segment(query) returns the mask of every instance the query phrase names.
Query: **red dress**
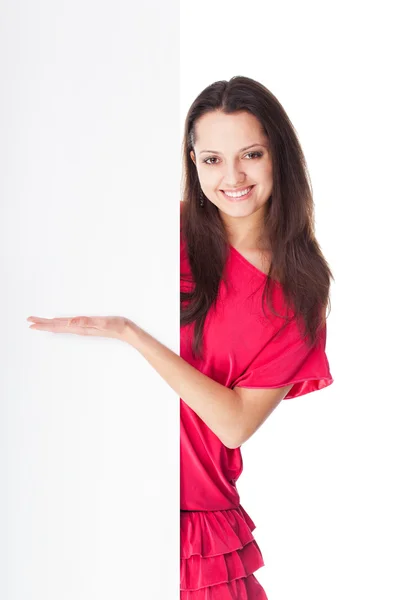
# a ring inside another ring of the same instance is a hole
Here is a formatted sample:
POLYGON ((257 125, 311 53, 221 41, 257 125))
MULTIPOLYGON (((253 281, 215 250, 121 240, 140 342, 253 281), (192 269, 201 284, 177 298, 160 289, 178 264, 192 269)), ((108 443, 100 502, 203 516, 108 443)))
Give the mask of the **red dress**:
MULTIPOLYGON (((255 524, 241 505, 236 483, 242 471, 242 458, 240 448, 228 449, 191 408, 180 398, 180 596, 181 600, 267 600, 267 595, 253 573, 265 564, 260 549, 253 536, 255 524)), ((181 328, 180 355, 203 373, 227 387, 275 388, 294 383, 285 399, 294 398, 324 388, 333 382, 325 352, 326 326, 315 349, 310 350, 302 340, 295 321, 285 327, 281 335, 276 334, 284 321, 270 312, 266 321, 261 309, 261 299, 266 276, 246 259, 232 246, 226 266, 228 286, 222 281, 217 303, 207 314, 204 331, 204 361, 194 359, 191 348, 194 323, 181 328)), ((279 283, 272 280, 275 311, 283 315, 283 293, 279 283)), ((181 238, 181 273, 191 273, 184 244, 181 238)), ((191 284, 181 283, 181 289, 187 291, 191 284)))

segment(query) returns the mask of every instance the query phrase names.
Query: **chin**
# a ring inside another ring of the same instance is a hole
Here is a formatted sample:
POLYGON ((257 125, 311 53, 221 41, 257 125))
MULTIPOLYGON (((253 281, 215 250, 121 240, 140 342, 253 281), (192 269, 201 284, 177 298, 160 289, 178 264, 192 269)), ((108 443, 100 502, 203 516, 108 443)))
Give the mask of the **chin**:
POLYGON ((224 213, 230 216, 235 217, 241 217, 248 216, 256 212, 260 207, 256 207, 247 205, 238 203, 237 205, 227 206, 218 206, 219 210, 224 213))

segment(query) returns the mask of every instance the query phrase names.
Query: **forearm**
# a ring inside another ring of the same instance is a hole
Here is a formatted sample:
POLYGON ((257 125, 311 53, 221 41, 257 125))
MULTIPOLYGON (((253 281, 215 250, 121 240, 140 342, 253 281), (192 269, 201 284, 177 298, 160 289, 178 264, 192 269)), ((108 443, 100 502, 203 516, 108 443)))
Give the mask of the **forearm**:
POLYGON ((227 447, 236 447, 235 440, 239 439, 241 419, 241 399, 235 391, 217 382, 202 373, 177 354, 158 341, 139 327, 135 326, 127 331, 126 339, 155 369, 166 382, 207 425, 227 447))

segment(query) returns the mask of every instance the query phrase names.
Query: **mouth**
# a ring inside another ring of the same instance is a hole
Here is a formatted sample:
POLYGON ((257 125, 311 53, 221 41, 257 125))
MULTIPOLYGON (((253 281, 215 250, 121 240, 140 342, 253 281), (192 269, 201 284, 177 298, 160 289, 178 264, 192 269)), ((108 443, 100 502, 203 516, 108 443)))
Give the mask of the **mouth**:
POLYGON ((251 185, 253 186, 248 186, 240 191, 234 193, 232 192, 228 192, 228 193, 223 190, 220 190, 224 197, 228 200, 232 202, 236 202, 240 201, 245 200, 251 196, 255 185, 251 185), (247 193, 243 194, 243 192, 244 191, 247 193))

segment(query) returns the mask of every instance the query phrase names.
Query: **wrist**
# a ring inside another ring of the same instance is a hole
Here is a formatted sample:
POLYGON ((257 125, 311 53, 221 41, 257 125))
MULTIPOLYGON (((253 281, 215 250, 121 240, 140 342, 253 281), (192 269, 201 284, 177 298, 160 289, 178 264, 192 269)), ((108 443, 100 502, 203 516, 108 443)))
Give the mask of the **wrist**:
POLYGON ((142 331, 138 325, 133 322, 128 320, 126 324, 125 329, 123 335, 123 340, 129 344, 137 350, 139 343, 140 339, 140 335, 142 331))

